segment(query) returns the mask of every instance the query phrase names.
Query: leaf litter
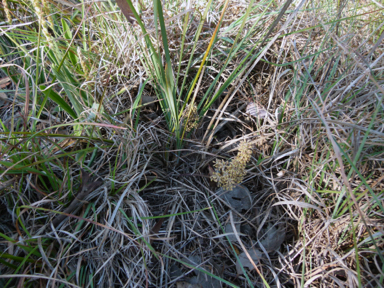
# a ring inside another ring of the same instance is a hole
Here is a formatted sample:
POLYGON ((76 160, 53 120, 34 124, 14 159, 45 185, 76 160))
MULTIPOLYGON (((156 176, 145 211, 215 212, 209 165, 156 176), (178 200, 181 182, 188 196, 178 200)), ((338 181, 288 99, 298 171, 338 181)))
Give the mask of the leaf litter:
MULTIPOLYGON (((243 266, 244 268, 248 268, 251 271, 255 269, 254 266, 248 257, 245 252, 243 252, 237 256, 239 258, 236 263, 236 270, 238 274, 243 274, 243 269, 240 267, 243 266)), ((263 253, 260 251, 256 249, 249 249, 248 252, 251 258, 255 264, 258 264, 260 260, 263 256, 263 253)))
POLYGON ((279 249, 283 242, 284 242, 286 234, 285 232, 285 228, 281 227, 276 227, 275 225, 266 230, 266 236, 259 242, 264 248, 267 252, 274 252, 279 249))
POLYGON ((226 190, 222 188, 220 188, 216 191, 216 195, 226 202, 231 208, 238 212, 246 211, 249 210, 252 206, 252 198, 249 189, 244 186, 240 185, 236 185, 232 190, 226 190))

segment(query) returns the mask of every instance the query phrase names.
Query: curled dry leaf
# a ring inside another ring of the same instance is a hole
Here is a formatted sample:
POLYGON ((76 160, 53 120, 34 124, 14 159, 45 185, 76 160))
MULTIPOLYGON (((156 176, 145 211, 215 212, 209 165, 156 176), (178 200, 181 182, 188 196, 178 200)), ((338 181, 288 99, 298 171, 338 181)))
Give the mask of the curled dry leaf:
POLYGON ((243 210, 248 210, 251 208, 252 204, 252 199, 249 190, 245 187, 241 185, 236 185, 233 189, 229 191, 222 188, 218 189, 216 193, 220 198, 224 200, 235 210, 239 212, 243 210))
POLYGON ((2 89, 8 86, 11 82, 11 78, 9 77, 4 77, 6 78, 1 78, 0 81, 0 89, 2 89))
MULTIPOLYGON (((241 265, 245 268, 247 268, 252 271, 254 269, 254 265, 251 262, 247 256, 245 252, 243 252, 237 256, 239 258, 236 264, 236 269, 238 274, 242 274, 243 272, 241 265)), ((248 251, 249 254, 255 265, 256 264, 257 264, 261 258, 262 258, 263 254, 262 252, 256 249, 252 249, 248 251)))
POLYGON ((134 15, 126 0, 116 0, 116 2, 119 7, 123 13, 124 15, 130 23, 133 23, 135 19, 134 15))
POLYGON ((254 117, 256 117, 262 119, 266 118, 268 114, 266 110, 260 105, 256 103, 252 102, 248 104, 246 109, 246 113, 254 117))
POLYGON ((283 177, 285 175, 285 171, 284 170, 280 171, 277 175, 277 177, 283 177))

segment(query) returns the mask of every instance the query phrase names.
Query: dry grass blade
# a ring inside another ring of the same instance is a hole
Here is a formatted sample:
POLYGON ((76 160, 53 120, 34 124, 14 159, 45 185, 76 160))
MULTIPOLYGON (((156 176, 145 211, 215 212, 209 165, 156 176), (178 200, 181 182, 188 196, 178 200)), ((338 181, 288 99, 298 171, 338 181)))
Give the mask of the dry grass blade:
POLYGON ((12 275, 0 275, 0 279, 2 278, 6 279, 7 278, 19 278, 38 279, 43 279, 55 281, 65 284, 68 287, 72 287, 79 288, 81 287, 67 281, 50 277, 43 275, 38 275, 18 274, 14 274, 12 275))
POLYGON ((253 258, 251 256, 244 245, 239 236, 235 226, 232 212, 230 212, 229 216, 232 229, 237 240, 244 252, 253 266, 263 281, 264 285, 269 288, 269 286, 257 266, 254 262, 253 258))
MULTIPOLYGON (((289 23, 293 20, 295 15, 299 12, 300 7, 306 2, 303 0, 298 6, 292 14, 286 21, 283 26, 277 34, 277 35, 272 38, 265 47, 262 47, 262 52, 254 62, 250 66, 247 72, 238 79, 236 84, 232 86, 232 87, 229 91, 216 112, 209 125, 211 127, 216 119, 213 130, 209 137, 207 141, 206 148, 207 149, 211 142, 215 132, 217 126, 223 114, 226 110, 228 106, 231 102, 236 93, 240 88, 251 72, 268 50, 274 43, 279 36, 282 31, 287 28, 289 23), (217 115, 220 113, 219 117, 217 115)), ((288 8, 292 0, 288 0, 283 7, 280 12, 273 25, 276 26, 288 8)), ((210 130, 207 130, 202 140, 204 140, 210 130)), ((262 44, 269 38, 263 37, 262 44)), ((271 28, 267 33, 268 37, 272 30, 271 28)))

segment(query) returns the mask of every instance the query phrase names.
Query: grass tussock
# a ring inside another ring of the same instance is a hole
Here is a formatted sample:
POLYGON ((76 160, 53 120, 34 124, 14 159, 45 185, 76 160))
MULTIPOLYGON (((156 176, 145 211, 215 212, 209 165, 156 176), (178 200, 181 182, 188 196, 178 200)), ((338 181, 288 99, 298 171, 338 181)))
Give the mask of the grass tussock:
POLYGON ((382 287, 384 279, 383 234, 384 56, 383 5, 377 2, 317 1, 251 1, 241 2, 189 1, 182 3, 169 1, 109 2, 3 1, 0 17, 0 287, 382 287))

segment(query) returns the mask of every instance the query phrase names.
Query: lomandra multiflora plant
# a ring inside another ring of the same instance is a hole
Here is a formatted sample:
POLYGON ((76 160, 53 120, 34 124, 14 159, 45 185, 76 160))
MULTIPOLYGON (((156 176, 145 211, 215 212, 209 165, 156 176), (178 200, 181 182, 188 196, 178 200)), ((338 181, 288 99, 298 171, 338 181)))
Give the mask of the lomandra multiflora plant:
POLYGON ((7 0, 2 0, 2 4, 3 4, 4 11, 6 15, 7 20, 9 24, 12 24, 12 19, 10 11, 7 0))
POLYGON ((221 187, 226 190, 232 190, 236 184, 240 184, 243 180, 246 174, 246 163, 250 160, 252 153, 252 145, 245 141, 240 143, 237 156, 230 162, 222 160, 216 160, 214 165, 215 171, 211 177, 211 180, 217 182, 219 187, 221 187))
MULTIPOLYGON (((40 1, 34 0, 31 1, 35 10, 36 14, 38 18, 39 24, 42 29, 43 34, 45 37, 47 41, 49 48, 53 49, 53 40, 51 36, 48 31, 47 22, 45 19, 43 12, 41 3, 38 2, 40 1)), ((43 7, 44 9, 44 4, 43 7)))
POLYGON ((183 116, 182 116, 185 129, 186 132, 189 132, 198 127, 199 116, 196 104, 189 104, 183 112, 183 116))

